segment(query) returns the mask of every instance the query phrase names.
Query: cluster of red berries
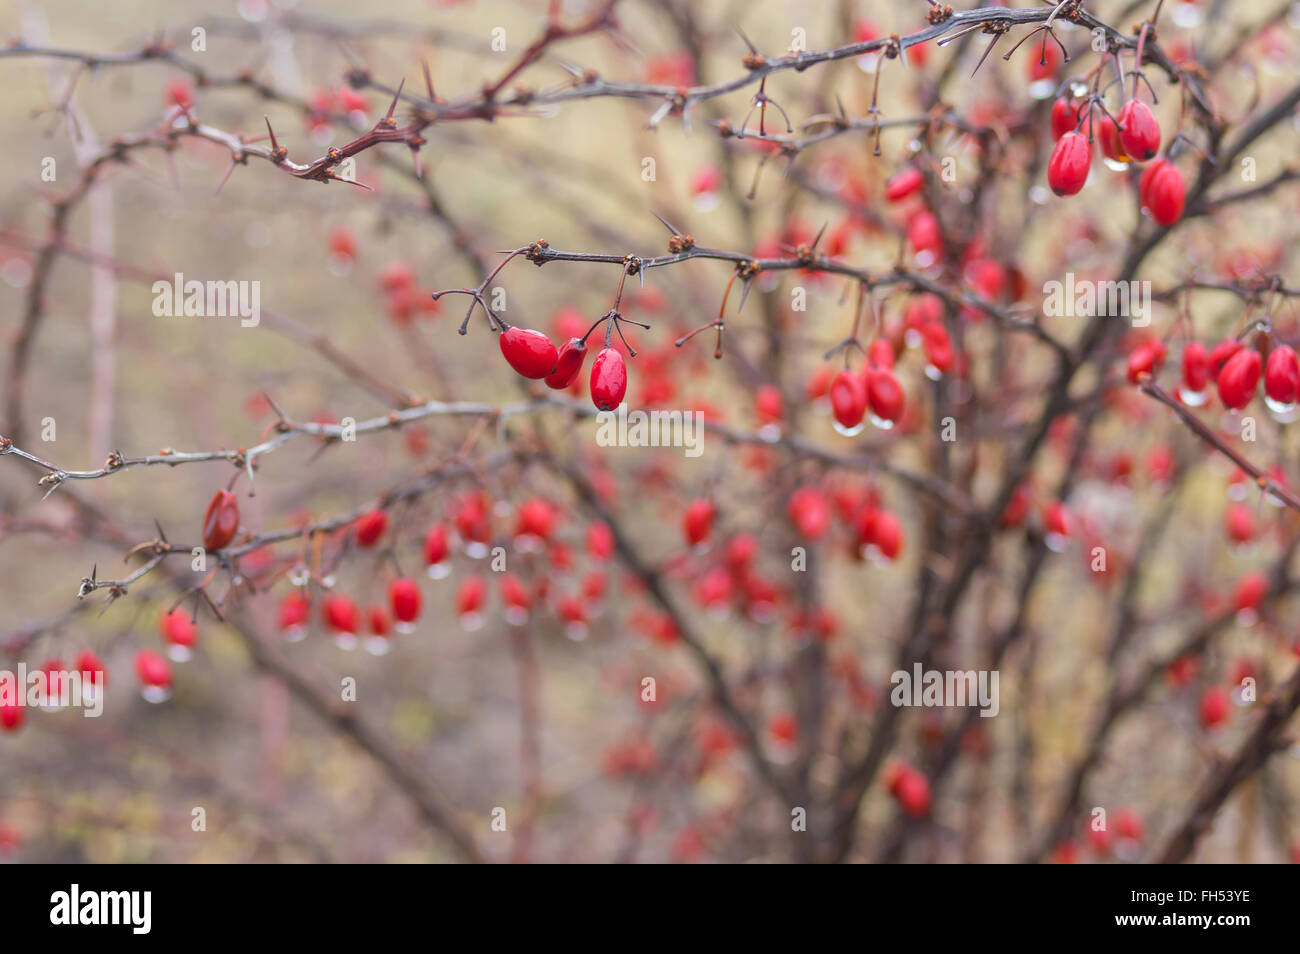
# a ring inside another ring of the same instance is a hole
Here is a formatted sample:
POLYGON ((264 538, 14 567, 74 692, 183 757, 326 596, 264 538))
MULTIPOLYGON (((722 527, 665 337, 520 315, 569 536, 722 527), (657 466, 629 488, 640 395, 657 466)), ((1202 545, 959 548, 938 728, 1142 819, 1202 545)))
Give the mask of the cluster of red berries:
MULTIPOLYGON (((1197 407, 1205 403, 1209 386, 1212 382, 1224 407, 1230 410, 1240 410, 1246 407, 1257 393, 1262 381, 1266 403, 1277 414, 1287 414, 1293 411, 1300 396, 1300 358, 1291 346, 1277 343, 1270 332, 1260 332, 1252 346, 1239 338, 1228 338, 1209 350, 1201 342, 1191 341, 1184 346, 1181 363, 1182 381, 1178 394, 1184 404, 1197 407)), ((1128 379, 1135 384, 1158 373, 1167 354, 1167 346, 1159 339, 1147 339, 1136 344, 1129 353, 1127 368, 1128 379)))
POLYGON ((1048 183, 1057 196, 1077 195, 1087 181, 1090 169, 1093 137, 1098 142, 1102 156, 1114 167, 1122 168, 1133 162, 1144 163, 1153 160, 1143 171, 1138 186, 1140 204, 1158 225, 1168 227, 1177 222, 1183 214, 1186 192, 1182 174, 1168 158, 1157 158, 1162 132, 1149 106, 1135 98, 1125 103, 1117 119, 1089 101, 1080 101, 1070 93, 1055 101, 1051 114, 1052 131, 1056 144, 1048 164, 1048 183), (1081 130, 1086 122, 1089 128, 1087 136, 1081 130))
MULTIPOLYGON (((544 379, 547 386, 555 390, 564 390, 573 385, 582 369, 587 351, 586 336, 569 338, 559 349, 544 332, 506 325, 498 338, 501 352, 512 368, 523 377, 531 379, 544 379)), ((607 342, 594 359, 590 377, 590 396, 598 411, 615 411, 625 398, 628 381, 626 364, 622 354, 607 342)))

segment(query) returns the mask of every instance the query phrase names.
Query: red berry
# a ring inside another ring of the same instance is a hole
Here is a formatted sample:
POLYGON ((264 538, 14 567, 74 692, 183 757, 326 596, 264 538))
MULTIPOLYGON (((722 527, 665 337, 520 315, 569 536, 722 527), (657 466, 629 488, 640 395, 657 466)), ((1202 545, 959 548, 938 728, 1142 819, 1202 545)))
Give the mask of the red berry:
POLYGON ((771 717, 768 728, 770 738, 776 744, 786 746, 793 744, 798 738, 798 724, 794 715, 788 712, 779 712, 771 717))
POLYGON ((408 577, 400 577, 393 580, 389 586, 389 596, 390 606, 394 619, 401 623, 411 623, 419 618, 422 606, 422 594, 414 580, 408 577))
POLYGON ((1120 129, 1120 142, 1126 154, 1139 162, 1144 162, 1154 157, 1159 149, 1161 134, 1159 126, 1149 107, 1144 103, 1135 99, 1130 101, 1122 108, 1118 118, 1120 129))
POLYGON ((438 566, 444 563, 449 555, 449 547, 447 530, 444 524, 436 523, 431 526, 427 532, 423 545, 424 560, 427 566, 438 566))
POLYGON ((296 591, 287 595, 282 601, 278 610, 278 621, 280 629, 284 632, 297 631, 305 624, 309 616, 310 606, 308 600, 296 591))
POLYGON ((1268 578, 1263 572, 1253 571, 1242 577, 1234 592, 1234 607, 1238 612, 1253 611, 1257 610, 1268 592, 1270 584, 1268 578))
POLYGON ((159 620, 159 629, 162 640, 166 643, 187 648, 191 648, 196 645, 198 637, 197 628, 189 616, 177 610, 161 613, 159 620))
POLYGON ((1138 384, 1143 377, 1153 376, 1157 373, 1166 355, 1167 349, 1163 342, 1158 339, 1152 339, 1143 342, 1136 346, 1130 354, 1127 369, 1128 381, 1133 384, 1138 384))
POLYGON ((391 622, 387 614, 382 607, 376 606, 372 606, 369 610, 368 615, 370 630, 373 635, 379 637, 385 637, 389 634, 391 627, 391 622))
POLYGON ((325 600, 324 607, 327 622, 332 629, 339 633, 356 634, 358 627, 358 612, 356 604, 349 598, 339 595, 332 595, 325 600))
POLYGON ((868 402, 868 396, 866 384, 860 376, 848 370, 844 370, 837 374, 831 384, 830 397, 834 419, 844 431, 853 431, 860 426, 865 415, 868 402))
POLYGON ((916 166, 910 166, 893 175, 886 183, 885 195, 888 202, 898 202, 916 193, 922 188, 924 181, 921 171, 916 166))
POLYGON ((910 218, 907 227, 907 236, 908 242, 914 253, 918 255, 924 253, 935 259, 939 258, 945 249, 938 220, 934 214, 927 210, 921 210, 910 218))
POLYGON ((357 544, 364 548, 374 547, 386 530, 388 522, 388 514, 382 510, 374 510, 361 515, 355 522, 355 535, 357 544))
POLYGON ((897 559, 903 548, 904 536, 902 524, 898 517, 890 511, 882 509, 875 511, 870 528, 870 542, 884 558, 892 562, 897 559))
POLYGON ((1059 196, 1074 195, 1082 189, 1088 177, 1090 165, 1091 150, 1087 138, 1079 132, 1070 131, 1063 134, 1056 144, 1048 165, 1048 179, 1050 187, 1059 196))
POLYGON ((716 514, 716 509, 712 501, 702 498, 694 501, 687 507, 683 519, 683 532, 688 544, 692 546, 698 546, 707 540, 711 533, 713 521, 716 514))
POLYGON ((13 732, 21 728, 25 720, 25 706, 5 700, 0 702, 0 727, 6 731, 13 732))
POLYGON ((1254 511, 1244 503, 1236 502, 1231 503, 1225 513, 1225 529, 1230 539, 1239 544, 1248 542, 1254 537, 1256 532, 1254 511))
POLYGON ((1289 406, 1295 403, 1300 392, 1300 362, 1295 351, 1290 346, 1282 345, 1272 350, 1266 363, 1264 373, 1265 393, 1276 404, 1289 406))
POLYGON ((84 680, 94 686, 101 687, 106 684, 107 672, 104 664, 97 654, 89 650, 83 650, 75 657, 74 670, 82 674, 84 680))
POLYGON ((1210 686, 1203 693, 1199 702, 1199 718, 1202 725, 1206 730, 1218 727, 1226 721, 1229 713, 1229 700, 1227 692, 1220 686, 1210 686))
POLYGON ((595 560, 606 560, 613 555, 616 545, 612 531, 608 525, 604 523, 597 522, 589 525, 586 534, 586 545, 587 551, 595 560))
POLYGON ((585 343, 578 337, 572 337, 558 350, 556 369, 544 379, 549 388, 563 390, 571 386, 578 376, 585 361, 586 350, 585 343))
POLYGON ((892 371, 884 368, 873 368, 867 372, 866 386, 870 408, 874 419, 890 427, 902 417, 905 400, 904 393, 892 371))
POLYGON ((457 593, 457 611, 459 615, 466 616, 477 613, 481 610, 486 593, 486 586, 482 577, 474 576, 465 579, 457 593))
POLYGON ((829 528, 831 516, 830 504, 825 494, 820 489, 813 487, 804 487, 794 491, 788 505, 788 517, 804 538, 812 540, 820 539, 829 528))
POLYGON ((1209 382, 1210 374, 1210 367, 1209 356, 1203 344, 1196 341, 1191 341, 1184 348, 1182 359, 1183 385, 1185 390, 1194 394, 1204 391, 1209 382))
POLYGON ((1185 184, 1181 173, 1174 164, 1161 157, 1145 169, 1139 181, 1139 197, 1141 205, 1158 225, 1169 227, 1178 221, 1183 214, 1185 202, 1185 184))
POLYGON ((213 551, 220 550, 229 544, 234 537, 239 525, 240 516, 237 498, 233 493, 227 490, 220 490, 214 496, 208 506, 203 519, 203 539, 205 549, 213 551))
POLYGON ((171 685, 172 679, 171 666, 164 657, 155 651, 144 649, 138 652, 135 658, 135 668, 138 677, 143 686, 165 689, 171 685))
POLYGON ((1051 112, 1051 127, 1054 140, 1058 140, 1067 132, 1076 130, 1079 123, 1079 118, 1080 103, 1072 97, 1060 97, 1054 102, 1051 112))
POLYGON ((621 353, 611 347, 605 347, 597 355, 593 365, 590 380, 590 391, 593 402, 598 411, 612 411, 618 408, 625 396, 627 387, 627 374, 625 362, 621 353))
POLYGON ((1243 348, 1231 357, 1224 365, 1218 376, 1217 384, 1219 396, 1226 408, 1233 409, 1240 409, 1246 406, 1253 397, 1260 378, 1262 361, 1258 353, 1252 349, 1243 348))
POLYGON ((922 333, 927 360, 930 367, 941 374, 946 373, 952 368, 954 361, 954 349, 949 335, 942 323, 932 322, 924 326, 922 333))
POLYGON ((1226 339, 1217 345, 1210 352, 1207 359, 1210 377, 1216 381, 1227 361, 1241 351, 1245 346, 1239 339, 1226 339))
POLYGON ((784 416, 784 404, 781 391, 774 385, 764 385, 755 392, 755 412, 760 424, 765 425, 780 423, 784 416))
POLYGON ((1114 162, 1127 163, 1132 161, 1125 151, 1121 142, 1119 127, 1111 116, 1103 114, 1097 122, 1095 136, 1099 144, 1103 157, 1114 162))
POLYGON ((1045 37, 1042 44, 1034 43, 1034 55, 1027 59, 1027 71, 1030 80, 1034 82, 1053 78, 1058 72, 1064 61, 1064 56, 1059 46, 1054 42, 1047 42, 1045 37))
POLYGON ((548 540, 554 531, 557 518, 556 508, 549 502, 540 498, 530 498, 520 505, 516 518, 515 536, 537 538, 543 541, 548 540))
POLYGON ((545 378, 556 370, 559 355, 556 347, 544 333, 535 330, 510 327, 501 333, 499 343, 503 355, 512 368, 523 377, 531 379, 545 378))

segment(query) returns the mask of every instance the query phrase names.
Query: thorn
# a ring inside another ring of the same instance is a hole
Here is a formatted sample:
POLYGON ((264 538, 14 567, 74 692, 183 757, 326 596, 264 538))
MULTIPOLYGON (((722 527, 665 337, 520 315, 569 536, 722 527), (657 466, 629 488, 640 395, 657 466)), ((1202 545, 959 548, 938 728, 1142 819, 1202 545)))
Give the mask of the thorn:
POLYGON ((279 145, 269 121, 269 117, 264 115, 264 118, 272 147, 273 152, 279 153, 279 145))
POLYGON ((158 532, 159 539, 164 543, 168 542, 164 532, 157 518, 154 519, 155 525, 158 532))
POLYGON ((219 195, 230 177, 232 175, 237 163, 232 158, 232 160, 228 168, 222 177, 216 190, 215 189, 215 194, 219 195))
POLYGON ((428 97, 431 102, 436 102, 436 97, 429 67, 427 60, 422 60, 421 64, 428 97))
POLYGON ((750 51, 750 53, 756 56, 759 55, 759 51, 742 30, 737 27, 737 32, 750 51))
POLYGON ((398 89, 390 106, 381 124, 390 126, 395 125, 393 118, 394 113, 400 99, 401 94, 404 87, 404 77, 399 84, 398 89))
POLYGON ((682 234, 676 227, 671 224, 663 217, 656 212, 652 211, 652 215, 662 223, 669 231, 671 235, 676 236, 682 234))

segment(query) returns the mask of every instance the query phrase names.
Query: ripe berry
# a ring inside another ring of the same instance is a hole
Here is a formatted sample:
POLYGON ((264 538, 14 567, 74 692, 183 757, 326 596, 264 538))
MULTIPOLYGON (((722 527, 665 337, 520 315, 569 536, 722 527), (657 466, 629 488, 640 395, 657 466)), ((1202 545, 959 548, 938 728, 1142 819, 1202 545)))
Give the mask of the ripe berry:
POLYGON ((1272 350, 1266 363, 1264 373, 1265 393, 1272 404, 1282 409, 1288 409, 1295 403, 1300 392, 1300 362, 1295 351, 1290 346, 1282 345, 1272 350))
POLYGON ((1220 686, 1210 686, 1203 693, 1199 702, 1199 718, 1202 725, 1205 729, 1213 729, 1223 724, 1227 719, 1229 712, 1229 698, 1227 692, 1220 686))
POLYGON ((1166 355, 1167 349, 1163 342, 1158 339, 1151 339, 1138 344, 1130 354, 1127 369, 1127 375, 1130 383, 1137 384, 1146 376, 1153 376, 1157 373, 1166 355))
POLYGON ((358 612, 356 604, 349 598, 339 595, 332 595, 324 601, 324 609, 327 623, 333 631, 336 644, 342 649, 352 649, 355 645, 355 635, 358 629, 358 612))
POLYGON ((686 509, 683 519, 683 533, 689 546, 699 546, 707 540, 711 533, 713 521, 717 510, 711 500, 703 498, 693 501, 686 509))
POLYGON ((468 631, 476 630, 481 627, 483 619, 481 611, 486 593, 486 586, 482 577, 473 576, 465 579, 457 592, 457 613, 460 618, 462 627, 468 631))
POLYGON ((1114 119, 1110 115, 1103 114, 1097 122, 1095 135, 1100 147, 1103 157, 1113 163, 1124 165, 1129 163, 1131 159, 1124 150, 1120 137, 1120 130, 1114 119))
POLYGON ((563 390, 571 386, 580 373, 585 361, 586 349, 585 343, 578 337, 571 337, 558 351, 556 369, 544 379, 547 386, 556 390, 563 390))
POLYGON ((1230 337, 1221 342, 1210 351, 1207 360, 1209 367, 1210 378, 1217 382, 1218 377, 1228 360, 1234 356, 1245 347, 1242 341, 1230 337))
POLYGON ((1269 579, 1263 572, 1253 571, 1245 575, 1238 583, 1233 596, 1235 609, 1240 613, 1252 613, 1257 611, 1269 589, 1269 579))
POLYGON ((788 515, 791 522, 807 540, 819 540, 829 528, 831 516, 830 504, 825 494, 820 489, 813 487, 801 487, 792 494, 788 506, 788 515))
POLYGON ((237 498, 230 490, 220 490, 214 495, 208 506, 203 519, 203 536, 204 546, 207 550, 216 551, 226 547, 234 537, 239 525, 240 516, 237 498))
POLYGON ((1091 149, 1086 137, 1078 132, 1071 131, 1064 134, 1056 144, 1048 164, 1048 182, 1054 193, 1059 196, 1074 195, 1082 189, 1089 175, 1091 149))
POLYGON ((1230 409, 1240 409, 1245 407, 1253 397, 1260 378, 1262 361, 1258 353, 1252 349, 1243 348, 1225 362, 1218 376, 1217 383, 1219 396, 1225 406, 1230 409))
POLYGON ((866 384, 860 376, 846 369, 837 374, 831 384, 830 391, 830 398, 836 429, 847 436, 851 436, 861 431, 868 403, 868 394, 866 384))
POLYGON ((307 599, 296 591, 287 595, 280 604, 278 611, 278 623, 283 634, 288 641, 298 641, 305 635, 305 625, 309 616, 310 605, 307 599))
POLYGON ((893 373, 887 369, 878 367, 868 370, 866 381, 866 387, 873 424, 883 429, 891 429, 902 416, 905 402, 904 392, 893 373))
POLYGON ((357 544, 364 548, 374 547, 386 530, 388 522, 388 514, 382 510, 373 510, 360 516, 355 523, 355 535, 357 544))
POLYGON ((516 545, 520 545, 527 549, 529 545, 536 545, 549 540, 555 528, 557 517, 556 509, 550 502, 541 498, 530 498, 522 503, 517 512, 515 529, 516 545))
POLYGON ((197 628, 189 616, 177 610, 161 613, 159 620, 159 629, 161 637, 168 650, 168 654, 174 661, 181 662, 189 659, 198 639, 197 628))
POLYGON ((1230 539, 1239 544, 1248 543, 1255 535, 1256 530, 1254 512, 1249 506, 1240 502, 1232 502, 1225 512, 1225 529, 1230 539))
POLYGON ((515 574, 507 573, 500 577, 500 592, 507 622, 515 626, 520 626, 527 622, 532 602, 532 598, 523 582, 515 574))
POLYGON ((940 225, 935 215, 928 210, 921 210, 911 217, 908 223, 906 232, 909 245, 918 257, 925 256, 930 263, 942 256, 944 248, 940 225))
POLYGON ((755 413, 761 426, 765 429, 781 423, 784 416, 784 406, 783 397, 780 389, 773 385, 764 385, 755 392, 755 413))
POLYGON ((1051 127, 1054 140, 1058 140, 1067 132, 1075 130, 1078 125, 1080 103, 1072 97, 1060 97, 1054 102, 1051 112, 1051 127))
POLYGON ((935 380, 953 368, 955 355, 951 339, 946 328, 939 322, 931 322, 924 326, 922 333, 927 362, 927 375, 935 380))
POLYGON ((798 724, 794 715, 788 712, 778 712, 771 717, 768 728, 769 736, 774 744, 783 747, 788 747, 798 740, 798 724))
POLYGON ((1183 382, 1181 392, 1184 403, 1198 407, 1204 401, 1203 394, 1209 383, 1211 368, 1208 354, 1203 344, 1192 340, 1184 348, 1182 359, 1183 382))
POLYGON ((502 353, 512 368, 523 377, 531 379, 545 378, 556 370, 558 359, 558 352, 555 346, 545 334, 537 330, 509 327, 500 334, 499 344, 502 353))
POLYGON ((898 517, 891 511, 880 509, 875 512, 870 524, 870 536, 869 543, 883 558, 892 562, 897 559, 903 548, 904 536, 902 524, 898 517))
POLYGON ((885 780, 888 790, 905 813, 914 818, 925 817, 929 812, 931 804, 931 796, 929 782, 925 775, 918 770, 908 765, 900 763, 892 766, 886 774, 885 780))
POLYGON ((1145 169, 1139 181, 1139 197, 1141 205, 1158 225, 1169 227, 1178 221, 1183 214, 1185 202, 1185 184, 1181 173, 1173 163, 1161 157, 1145 169))
POLYGON ((910 166, 893 175, 886 183, 885 195, 888 202, 898 202, 916 193, 922 188, 924 181, 921 171, 916 166, 910 166))
POLYGON ((75 657, 74 670, 82 674, 83 682, 94 690, 101 688, 106 685, 107 677, 107 671, 104 664, 97 654, 89 650, 83 650, 75 657))
POLYGON ((593 402, 598 411, 612 411, 618 408, 625 396, 627 387, 627 374, 625 362, 621 353, 611 347, 605 347, 597 355, 593 365, 590 380, 590 391, 593 402))
POLYGON ((160 653, 142 648, 135 657, 135 670, 142 687, 142 694, 148 702, 161 702, 170 696, 170 688, 172 681, 172 670, 166 659, 160 653))
POLYGON ((613 555, 616 545, 612 530, 607 524, 600 522, 589 524, 586 533, 586 548, 589 555, 600 561, 606 560, 613 555))
POLYGON ((408 577, 398 577, 389 584, 389 599, 392 615, 398 624, 399 632, 405 627, 407 632, 414 627, 409 626, 420 617, 422 605, 422 594, 414 580, 408 577))
POLYGON ((0 728, 10 732, 14 732, 21 728, 25 720, 25 706, 4 699, 0 704, 0 728))
POLYGON ((1161 134, 1159 126, 1149 107, 1144 103, 1135 99, 1125 104, 1118 117, 1120 129, 1120 142, 1126 154, 1139 162, 1144 162, 1154 157, 1159 149, 1161 134))
POLYGON ((446 577, 450 572, 450 568, 447 562, 449 554, 449 547, 447 530, 445 525, 441 523, 435 523, 429 528, 423 543, 423 553, 428 575, 431 579, 440 579, 446 577))

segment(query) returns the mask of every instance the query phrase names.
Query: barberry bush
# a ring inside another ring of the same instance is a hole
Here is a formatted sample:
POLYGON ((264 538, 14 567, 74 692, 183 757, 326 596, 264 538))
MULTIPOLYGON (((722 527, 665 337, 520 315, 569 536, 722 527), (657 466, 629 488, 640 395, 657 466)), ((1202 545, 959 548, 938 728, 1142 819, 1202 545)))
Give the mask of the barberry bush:
POLYGON ((0 15, 6 169, 0 239, 5 358, 0 376, 0 853, 26 860, 891 861, 1280 861, 1300 852, 1300 776, 1290 735, 1300 703, 1296 306, 1300 17, 1295 4, 1095 0, 964 8, 937 2, 747 3, 635 0, 333 4, 133 2, 108 6, 29 3, 0 15))

